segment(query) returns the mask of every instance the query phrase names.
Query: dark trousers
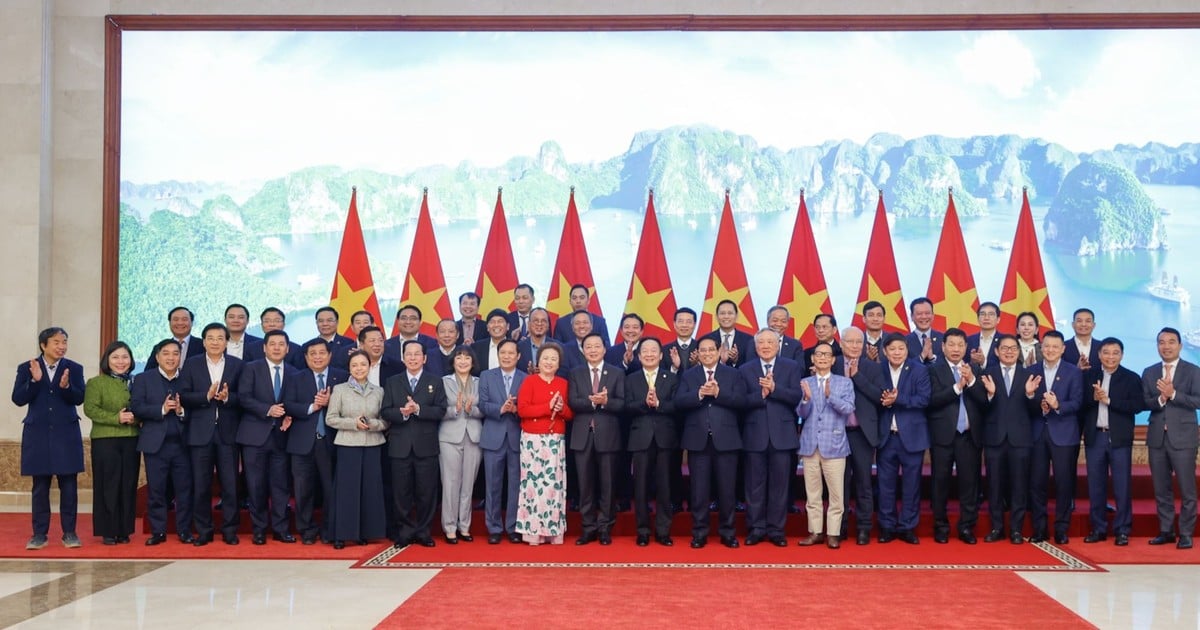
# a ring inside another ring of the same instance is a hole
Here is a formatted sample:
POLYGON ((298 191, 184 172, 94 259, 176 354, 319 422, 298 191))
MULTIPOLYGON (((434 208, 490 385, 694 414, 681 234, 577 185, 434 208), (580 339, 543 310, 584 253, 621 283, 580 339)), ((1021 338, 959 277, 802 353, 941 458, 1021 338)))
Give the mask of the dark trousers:
POLYGON ((673 505, 678 509, 682 510, 685 498, 682 469, 683 457, 683 453, 682 449, 677 448, 670 450, 670 477, 671 499, 673 505))
POLYGON ((331 540, 328 524, 333 492, 335 460, 332 439, 326 438, 315 439, 313 450, 308 454, 294 454, 290 455, 295 503, 296 530, 304 539, 316 539, 318 535, 326 540, 331 540), (323 499, 323 506, 321 523, 314 522, 313 514, 317 501, 318 491, 323 499))
POLYGON ((385 537, 387 529, 385 506, 390 498, 384 496, 382 462, 387 459, 384 445, 370 447, 360 447, 344 446, 336 447, 335 468, 335 486, 332 494, 325 497, 326 511, 330 513, 326 518, 332 540, 339 541, 373 540, 385 537))
POLYGON ((497 450, 483 449, 483 462, 485 482, 485 523, 489 534, 514 533, 517 509, 520 475, 519 450, 509 450, 507 443, 497 450))
POLYGON ((617 452, 601 452, 596 450, 594 436, 590 431, 586 442, 582 450, 575 450, 579 487, 579 507, 581 515, 582 534, 588 536, 599 533, 610 534, 614 521, 614 479, 616 472, 616 465, 619 458, 617 452))
POLYGON ((136 447, 137 437, 94 438, 91 442, 93 484, 93 532, 94 536, 115 538, 129 536, 134 532, 136 516, 136 499, 141 459, 136 447))
POLYGON ((252 525, 254 534, 265 534, 268 529, 279 535, 287 534, 289 529, 286 512, 289 496, 288 456, 285 449, 286 435, 274 427, 266 442, 261 446, 243 446, 243 453, 252 525))
POLYGON ((1164 436, 1164 446, 1147 448, 1157 508, 1160 532, 1172 532, 1175 518, 1175 505, 1172 484, 1172 474, 1179 486, 1181 501, 1179 516, 1179 534, 1193 536, 1197 515, 1196 463, 1197 446, 1178 448, 1170 446, 1170 436, 1164 436))
POLYGON ((1108 477, 1111 470, 1113 495, 1115 500, 1116 512, 1113 528, 1115 534, 1130 534, 1132 522, 1131 471, 1132 446, 1115 447, 1111 446, 1108 432, 1097 431, 1093 443, 1085 448, 1088 480, 1089 512, 1090 527, 1093 532, 1107 533, 1108 529, 1106 503, 1108 496, 1108 477))
POLYGON ((868 441, 862 429, 848 428, 847 434, 851 452, 847 462, 847 475, 849 479, 844 485, 844 492, 848 495, 852 490, 855 494, 855 517, 857 530, 861 532, 869 532, 872 527, 875 499, 872 476, 872 468, 875 458, 875 449, 868 441))
POLYGON ((987 472, 988 499, 991 529, 1003 532, 1005 528, 1004 509, 1006 498, 1011 511, 1010 518, 1011 533, 1021 534, 1024 526, 1028 488, 1028 476, 1030 465, 1030 447, 1014 447, 1006 440, 1000 444, 986 447, 985 452, 987 472))
POLYGON ((947 507, 952 478, 956 476, 960 511, 957 530, 961 532, 973 532, 978 518, 978 503, 981 451, 971 440, 969 434, 956 432, 951 445, 931 445, 932 478, 931 483, 931 505, 934 517, 935 532, 948 533, 950 529, 947 507))
POLYGON ((746 517, 748 534, 762 536, 784 536, 789 500, 789 477, 795 477, 792 461, 793 450, 779 450, 769 446, 763 452, 745 452, 745 495, 747 500, 746 517))
POLYGON ((50 521, 50 489, 52 478, 57 476, 60 493, 60 518, 63 534, 75 533, 78 507, 77 474, 61 474, 57 475, 32 475, 32 523, 34 536, 48 536, 50 521))
POLYGON ((436 507, 437 492, 440 487, 439 477, 440 475, 438 456, 419 457, 414 454, 404 457, 394 457, 390 458, 394 507, 394 516, 397 520, 397 525, 394 529, 397 533, 396 541, 401 542, 429 538, 431 526, 436 507))
POLYGON ((178 440, 166 439, 157 453, 144 453, 148 491, 147 517, 149 521, 152 534, 165 534, 167 530, 167 521, 169 506, 167 491, 168 475, 173 482, 175 491, 175 513, 176 533, 181 536, 190 536, 192 526, 192 488, 190 459, 186 447, 178 440))
POLYGON ((709 498, 711 494, 710 483, 715 473, 716 477, 715 487, 718 506, 718 533, 722 538, 734 536, 735 498, 736 473, 740 451, 717 451, 709 435, 704 449, 688 451, 688 458, 691 486, 689 505, 693 521, 693 538, 703 539, 708 537, 710 527, 709 498))
POLYGON ((878 458, 879 500, 879 517, 881 531, 915 530, 919 519, 920 487, 924 455, 924 451, 910 452, 905 449, 898 435, 893 434, 879 451, 878 458), (898 490, 902 509, 897 513, 897 500, 898 490))
POLYGON ((1049 481, 1050 472, 1053 468, 1056 506, 1054 528, 1056 534, 1066 534, 1069 527, 1077 475, 1077 463, 1080 445, 1060 446, 1052 444, 1048 431, 1044 430, 1041 436, 1033 445, 1030 458, 1029 507, 1034 535, 1047 533, 1049 481))
POLYGON ((221 532, 224 537, 231 537, 237 534, 240 523, 239 501, 237 496, 239 452, 236 446, 216 443, 218 438, 214 435, 213 442, 205 446, 190 446, 194 504, 194 522, 197 535, 202 538, 209 539, 213 538, 214 528, 212 513, 212 481, 215 468, 220 487, 221 509, 222 517, 221 532))
POLYGON ((652 440, 647 449, 632 452, 634 509, 638 536, 651 534, 648 507, 650 489, 653 483, 656 505, 654 534, 660 537, 669 536, 673 513, 672 511, 670 486, 672 454, 675 449, 662 449, 652 440))

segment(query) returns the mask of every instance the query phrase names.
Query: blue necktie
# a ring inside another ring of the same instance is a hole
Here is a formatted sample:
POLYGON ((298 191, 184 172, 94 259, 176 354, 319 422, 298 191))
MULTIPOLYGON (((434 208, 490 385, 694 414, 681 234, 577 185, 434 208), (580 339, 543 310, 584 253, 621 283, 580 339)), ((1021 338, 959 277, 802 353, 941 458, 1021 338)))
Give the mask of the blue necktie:
POLYGON ((410 377, 409 381, 410 385, 410 390, 415 393, 415 390, 418 379, 414 377, 410 377))
POLYGON ((281 373, 281 366, 274 366, 273 392, 275 401, 278 402, 280 398, 282 380, 281 373))
MULTIPOLYGON (((319 411, 316 435, 322 439, 326 434, 325 417, 325 409, 323 408, 319 411)), ((318 386, 319 390, 324 390, 326 385, 325 374, 322 373, 318 375, 318 386)))
POLYGON ((506 396, 511 396, 512 375, 505 375, 503 376, 506 392, 506 396))
MULTIPOLYGON (((968 428, 968 424, 967 413, 965 407, 965 402, 963 398, 965 391, 959 396, 958 416, 956 428, 957 432, 962 433, 966 432, 968 428)), ((959 373, 960 367, 956 366, 952 369, 957 376, 959 373)))

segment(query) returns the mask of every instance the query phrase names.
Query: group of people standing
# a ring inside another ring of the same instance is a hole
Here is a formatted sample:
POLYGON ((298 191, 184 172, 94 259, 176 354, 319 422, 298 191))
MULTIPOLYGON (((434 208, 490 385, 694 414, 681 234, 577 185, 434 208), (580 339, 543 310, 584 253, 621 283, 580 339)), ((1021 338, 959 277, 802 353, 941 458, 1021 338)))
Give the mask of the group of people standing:
POLYGON ((304 544, 392 540, 396 547, 436 545, 431 532, 440 494, 440 537, 447 543, 471 542, 475 487, 481 465, 487 543, 562 544, 568 509, 577 506, 583 523, 575 544, 611 544, 618 501, 632 499, 639 545, 670 545, 674 511, 682 506, 680 468, 686 451, 693 549, 708 543, 712 505, 721 544, 738 548, 734 511, 745 502, 745 545, 784 545, 798 458, 803 463, 808 533, 798 544, 838 548, 845 536, 848 497, 854 496, 856 544, 868 545, 877 520, 879 544, 898 539, 916 545, 922 466, 929 453, 935 541, 974 544, 980 497, 986 495, 991 524, 984 541, 1023 543, 1027 514, 1031 541, 1067 544, 1081 440, 1088 467, 1091 530, 1084 542, 1104 541, 1111 532, 1105 508, 1110 480, 1117 507, 1111 530, 1118 545, 1127 544, 1132 521, 1131 472, 1134 415, 1149 410, 1148 445, 1161 533, 1149 542, 1191 548, 1195 517, 1196 408, 1200 407, 1200 371, 1180 357, 1181 335, 1169 327, 1158 333, 1159 362, 1137 375, 1121 365, 1123 343, 1117 338, 1093 339, 1093 311, 1076 310, 1072 340, 1053 329, 1038 337, 1036 314, 1022 313, 1013 335, 996 330, 1000 309, 989 301, 978 309, 980 333, 932 330, 933 304, 920 297, 909 306, 916 329, 907 335, 883 333, 884 306, 868 301, 862 311, 865 327, 838 330, 832 314, 813 321, 818 341, 807 349, 786 334, 791 315, 780 305, 768 311, 768 326, 752 336, 737 329, 737 305, 727 299, 716 306, 717 329, 696 339, 696 312, 678 309, 671 342, 643 335, 643 319, 633 312, 622 317, 619 340, 610 344, 604 319, 587 311, 588 288, 571 287, 572 314, 552 321, 526 284, 513 293, 517 311, 479 314, 477 294, 459 296, 461 319, 439 321, 436 337, 422 335, 420 308, 403 304, 395 315, 399 335, 387 339, 368 312, 353 313, 348 336, 339 335, 339 314, 330 306, 316 310, 317 337, 300 346, 288 339, 280 309, 261 312, 262 338, 245 333, 249 311, 238 303, 192 337, 193 313, 181 306, 168 313, 172 336, 159 342, 137 377, 130 347, 117 340, 101 355, 100 374, 84 383, 82 367, 66 358, 67 331, 53 327, 39 334, 39 357, 18 366, 12 401, 28 406, 22 443, 22 474, 33 476, 33 533, 28 549, 47 545, 50 479, 59 477, 64 545, 75 547, 76 476, 84 468, 77 405, 93 420, 94 533, 106 544, 127 543, 132 533, 140 454, 147 466, 149 546, 165 542, 172 503, 179 541, 200 546, 213 542, 218 525, 224 544, 239 544, 241 498, 246 497, 255 544, 297 542, 287 514, 294 499, 295 531, 304 544), (947 505, 955 485, 960 513, 952 529, 947 505), (220 523, 213 523, 213 476, 220 487, 220 523), (1172 481, 1183 499, 1176 530, 1172 481), (1055 515, 1047 514, 1052 470, 1055 515))

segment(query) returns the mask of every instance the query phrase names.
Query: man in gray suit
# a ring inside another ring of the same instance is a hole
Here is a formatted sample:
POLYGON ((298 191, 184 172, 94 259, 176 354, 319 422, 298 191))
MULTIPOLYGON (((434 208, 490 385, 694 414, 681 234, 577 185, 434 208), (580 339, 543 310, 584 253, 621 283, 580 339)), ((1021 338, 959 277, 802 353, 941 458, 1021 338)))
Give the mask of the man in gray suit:
POLYGON ((499 544, 506 531, 509 541, 515 544, 522 542, 521 535, 514 531, 516 518, 520 471, 519 462, 520 422, 517 416, 517 393, 527 374, 517 368, 519 354, 517 341, 506 339, 499 343, 497 350, 499 367, 483 371, 479 378, 479 406, 484 415, 480 445, 482 449, 485 480, 485 519, 489 544, 499 544), (504 517, 501 521, 501 509, 504 496, 504 517))
POLYGON ((1159 535, 1149 541, 1152 546, 1176 542, 1173 525, 1175 517, 1172 473, 1179 486, 1181 499, 1177 548, 1190 550, 1197 515, 1196 462, 1198 444, 1197 423, 1197 410, 1200 406, 1200 371, 1195 364, 1180 359, 1181 337, 1178 330, 1165 326, 1157 335, 1157 346, 1162 362, 1148 367, 1143 371, 1142 382, 1145 401, 1151 411, 1146 439, 1159 521, 1159 535))
POLYGON ((600 333, 593 332, 584 337, 582 348, 584 363, 572 369, 569 375, 568 403, 575 415, 570 434, 569 449, 575 453, 579 484, 579 504, 583 531, 575 544, 582 545, 598 539, 601 545, 611 545, 611 530, 614 523, 614 483, 619 451, 623 448, 619 417, 625 406, 624 382, 625 376, 623 369, 604 363, 605 348, 600 333))

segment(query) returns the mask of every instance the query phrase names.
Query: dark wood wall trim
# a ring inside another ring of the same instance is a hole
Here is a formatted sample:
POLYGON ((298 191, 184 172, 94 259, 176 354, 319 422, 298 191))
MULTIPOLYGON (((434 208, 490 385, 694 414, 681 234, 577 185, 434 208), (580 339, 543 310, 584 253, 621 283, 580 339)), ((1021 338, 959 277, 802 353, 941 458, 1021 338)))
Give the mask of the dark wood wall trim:
POLYGON ((100 337, 99 347, 103 348, 117 337, 118 286, 119 282, 119 208, 120 166, 121 44, 122 29, 112 18, 105 22, 105 58, 103 136, 102 230, 100 337))

